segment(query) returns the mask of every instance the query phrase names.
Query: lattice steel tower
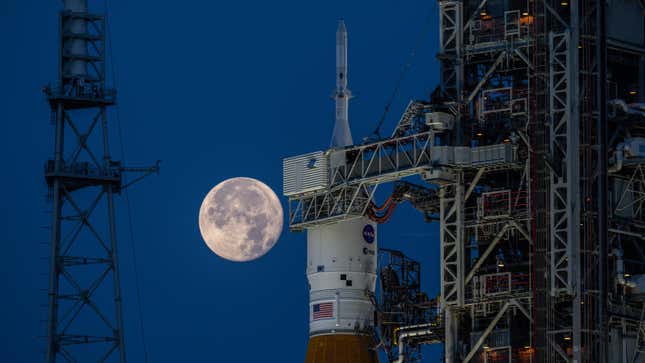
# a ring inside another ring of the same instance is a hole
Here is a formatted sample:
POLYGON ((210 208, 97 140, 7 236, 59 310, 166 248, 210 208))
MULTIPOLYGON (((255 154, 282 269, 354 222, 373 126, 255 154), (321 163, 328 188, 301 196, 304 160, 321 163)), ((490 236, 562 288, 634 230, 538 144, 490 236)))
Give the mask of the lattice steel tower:
POLYGON ((45 175, 52 204, 50 275, 48 294, 48 312, 46 362, 65 361, 125 361, 121 294, 119 282, 114 196, 126 187, 122 174, 128 170, 148 174, 158 168, 123 168, 120 161, 112 160, 109 148, 107 108, 115 104, 115 90, 106 87, 106 16, 89 13, 87 0, 63 0, 64 8, 60 14, 59 45, 59 81, 44 88, 52 111, 52 121, 55 125, 55 145, 53 158, 46 162, 45 175))
MULTIPOLYGON (((377 223, 385 223, 398 203, 409 202, 422 213, 424 222, 439 221, 440 293, 434 300, 420 294, 412 279, 403 277, 404 263, 391 258, 378 267, 383 301, 376 300, 375 348, 383 349, 393 363, 418 361, 420 345, 443 342, 445 362, 510 363, 645 362, 645 138, 645 2, 636 0, 614 1, 584 0, 438 0, 440 83, 428 100, 412 100, 401 116, 391 136, 288 158, 284 161, 284 191, 289 200, 289 222, 291 231, 313 231, 365 217, 377 223), (394 183, 390 196, 381 205, 375 197, 377 186, 394 183), (413 175, 421 183, 402 191, 399 182, 413 175)), ((320 267, 332 280, 340 280, 328 266, 344 262, 335 255, 320 267)))

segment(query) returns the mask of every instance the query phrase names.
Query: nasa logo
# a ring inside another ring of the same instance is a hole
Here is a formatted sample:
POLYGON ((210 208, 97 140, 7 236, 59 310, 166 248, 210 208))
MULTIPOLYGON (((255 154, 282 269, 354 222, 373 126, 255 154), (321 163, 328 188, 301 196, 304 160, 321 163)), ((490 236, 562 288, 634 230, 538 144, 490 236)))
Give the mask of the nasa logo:
POLYGON ((312 158, 308 161, 307 166, 307 168, 310 169, 312 169, 316 167, 317 160, 316 158, 312 158))
POLYGON ((375 231, 373 226, 369 224, 364 227, 362 232, 364 240, 368 243, 370 244, 374 242, 375 236, 375 231))

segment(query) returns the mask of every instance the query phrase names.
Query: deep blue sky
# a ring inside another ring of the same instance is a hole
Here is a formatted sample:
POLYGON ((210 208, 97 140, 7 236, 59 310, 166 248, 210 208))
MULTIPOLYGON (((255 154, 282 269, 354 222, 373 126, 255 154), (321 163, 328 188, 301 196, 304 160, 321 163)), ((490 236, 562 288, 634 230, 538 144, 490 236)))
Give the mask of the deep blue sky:
MULTIPOLYGON (((285 231, 273 251, 251 263, 232 263, 215 256, 200 239, 196 216, 203 197, 212 186, 230 177, 247 176, 262 180, 281 195, 282 158, 328 147, 333 124, 334 53, 337 19, 345 17, 349 33, 349 85, 357 97, 350 103, 350 120, 355 142, 372 133, 409 53, 423 29, 426 33, 411 68, 383 128, 387 135, 410 98, 425 98, 438 82, 438 65, 434 57, 438 41, 437 6, 433 0, 381 1, 110 1, 110 19, 127 161, 133 166, 163 160, 161 175, 149 178, 132 189, 131 197, 146 333, 151 362, 256 361, 301 362, 304 357, 308 335, 305 235, 285 231)), ((3 194, 0 221, 2 252, 0 256, 0 362, 34 362, 42 359, 45 311, 48 263, 48 250, 38 244, 49 239, 48 231, 38 227, 49 224, 42 166, 53 150, 53 128, 49 123, 49 109, 39 89, 57 76, 57 28, 60 1, 5 0, 0 1, 0 117, 3 127, 0 155, 3 194)), ((424 224, 420 215, 404 205, 380 231, 380 246, 400 249, 422 261, 424 287, 432 296, 439 290, 438 227, 424 224)), ((127 354, 131 362, 143 361, 137 317, 133 269, 123 199, 117 199, 127 354)), ((423 361, 437 362, 436 350, 423 361)), ((116 142, 112 149, 116 159, 121 155, 116 142)), ((110 123, 115 126, 115 110, 111 110, 110 123)))

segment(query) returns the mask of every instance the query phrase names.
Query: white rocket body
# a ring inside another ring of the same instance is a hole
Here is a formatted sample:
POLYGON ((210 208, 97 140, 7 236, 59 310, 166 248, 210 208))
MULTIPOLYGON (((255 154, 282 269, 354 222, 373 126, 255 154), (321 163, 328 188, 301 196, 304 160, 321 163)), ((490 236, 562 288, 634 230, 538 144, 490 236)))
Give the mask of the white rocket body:
MULTIPOLYGON (((333 362, 338 363, 378 363, 378 356, 373 348, 371 332, 374 325, 374 308, 370 297, 375 291, 377 260, 377 225, 364 216, 327 225, 312 227, 307 230, 307 276, 309 284, 310 301, 309 305, 310 335, 305 363, 333 362)), ((334 95, 336 106, 336 116, 331 145, 335 148, 353 145, 348 119, 348 102, 351 94, 347 87, 347 32, 344 23, 341 19, 336 35, 336 88, 334 95)))
MULTIPOLYGON (((375 289, 377 261, 377 247, 376 224, 365 217, 362 217, 307 229, 307 273, 310 289, 310 337, 324 334, 351 333, 368 331, 374 324, 374 309, 367 292, 373 293, 375 289)), ((351 94, 347 88, 347 33, 344 21, 340 20, 336 36, 336 120, 332 138, 332 147, 352 146, 352 139, 348 119, 348 100, 351 94)))
POLYGON ((336 89, 334 93, 335 105, 335 121, 331 144, 332 147, 341 147, 353 144, 351 133, 348 120, 348 104, 351 97, 351 93, 348 87, 347 73, 348 69, 348 58, 347 54, 348 44, 348 40, 347 31, 343 20, 340 20, 336 35, 336 89))
POLYGON ((375 291, 377 261, 377 247, 376 224, 367 218, 361 217, 307 230, 307 273, 310 289, 310 336, 329 334, 365 332, 374 326, 374 308, 368 294, 375 291))

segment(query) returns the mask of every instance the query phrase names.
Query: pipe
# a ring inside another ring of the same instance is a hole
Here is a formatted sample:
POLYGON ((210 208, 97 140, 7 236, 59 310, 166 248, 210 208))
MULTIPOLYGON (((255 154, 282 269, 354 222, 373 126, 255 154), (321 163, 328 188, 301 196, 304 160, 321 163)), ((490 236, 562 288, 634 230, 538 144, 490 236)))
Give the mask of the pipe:
POLYGON ((609 100, 609 104, 619 107, 622 111, 628 114, 634 114, 638 115, 645 116, 645 111, 642 110, 643 104, 639 103, 634 104, 630 104, 628 105, 624 100, 620 99, 609 100))
POLYGON ((615 153, 615 164, 608 168, 608 172, 613 173, 615 173, 621 170, 623 166, 625 145, 624 143, 620 143, 617 147, 615 153))
POLYGON ((399 332, 403 331, 416 330, 420 330, 423 328, 436 328, 439 324, 435 322, 430 322, 432 323, 427 323, 411 325, 406 326, 398 327, 393 330, 393 336, 394 340, 398 340, 397 336, 399 332))
POLYGON ((392 193, 381 206, 377 206, 376 204, 372 202, 371 204, 373 212, 374 211, 379 212, 385 210, 389 205, 392 201, 394 196, 392 193))
POLYGON ((599 295, 600 301, 597 316, 596 326, 600 333, 600 342, 597 360, 601 363, 609 363, 609 357, 607 323, 608 299, 608 286, 606 274, 607 270, 607 255, 609 251, 607 226, 608 222, 607 209, 608 160, 607 155, 608 138, 607 111, 607 14, 607 2, 600 0, 596 0, 596 16, 597 34, 595 51, 597 76, 596 81, 596 99, 598 110, 598 115, 596 122, 597 143, 599 147, 597 165, 598 170, 597 183, 597 210, 598 214, 596 227, 599 252, 599 266, 597 278, 599 289, 599 295))
POLYGON ((635 283, 631 281, 627 281, 625 278, 624 264, 623 257, 623 253, 622 249, 614 249, 614 254, 616 258, 616 280, 617 284, 632 288, 636 287, 635 283))
POLYGON ((428 335, 433 333, 433 329, 418 329, 420 330, 415 330, 403 332, 399 337, 398 342, 399 350, 399 354, 397 359, 392 362, 396 363, 403 363, 405 360, 404 345, 404 341, 406 338, 413 337, 428 335))
POLYGON ((395 329, 395 333, 396 332, 404 330, 413 330, 411 329, 419 330, 422 328, 436 327, 437 325, 438 324, 434 322, 432 323, 427 323, 421 324, 411 325, 400 327, 395 329))
POLYGON ((641 234, 627 231, 620 230, 620 229, 611 228, 610 227, 609 232, 620 234, 622 234, 638 238, 645 240, 645 236, 641 234))
POLYGON ((375 213, 374 210, 368 210, 367 216, 372 220, 380 224, 387 222, 387 221, 391 216, 396 208, 397 204, 396 202, 391 202, 388 206, 385 213, 384 214, 380 216, 375 213))

